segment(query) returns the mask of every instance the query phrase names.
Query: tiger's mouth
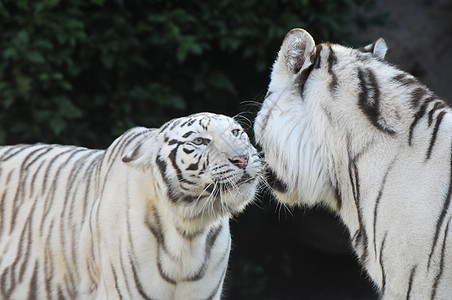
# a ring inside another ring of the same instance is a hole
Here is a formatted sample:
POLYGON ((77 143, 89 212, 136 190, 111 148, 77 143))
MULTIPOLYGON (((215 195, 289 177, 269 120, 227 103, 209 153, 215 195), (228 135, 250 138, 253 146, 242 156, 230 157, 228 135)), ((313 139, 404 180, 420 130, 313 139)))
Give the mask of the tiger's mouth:
POLYGON ((210 193, 214 192, 216 190, 220 190, 223 192, 227 192, 236 189, 241 185, 254 182, 255 178, 246 172, 241 176, 241 178, 240 179, 234 182, 228 182, 214 181, 213 183, 207 184, 206 183, 205 190, 206 191, 210 193))

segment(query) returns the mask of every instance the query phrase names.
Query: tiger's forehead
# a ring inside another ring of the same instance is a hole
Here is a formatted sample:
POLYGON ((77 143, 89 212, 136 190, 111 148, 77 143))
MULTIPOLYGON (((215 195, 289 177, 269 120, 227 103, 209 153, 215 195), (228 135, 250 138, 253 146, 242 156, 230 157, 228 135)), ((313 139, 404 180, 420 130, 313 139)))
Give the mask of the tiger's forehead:
POLYGON ((174 134, 178 135, 182 135, 188 131, 192 131, 200 133, 204 132, 207 133, 221 133, 231 129, 238 128, 242 127, 232 118, 222 115, 215 114, 211 113, 200 113, 176 119, 175 119, 165 124, 161 127, 161 133, 165 132, 166 133, 172 132, 174 134))

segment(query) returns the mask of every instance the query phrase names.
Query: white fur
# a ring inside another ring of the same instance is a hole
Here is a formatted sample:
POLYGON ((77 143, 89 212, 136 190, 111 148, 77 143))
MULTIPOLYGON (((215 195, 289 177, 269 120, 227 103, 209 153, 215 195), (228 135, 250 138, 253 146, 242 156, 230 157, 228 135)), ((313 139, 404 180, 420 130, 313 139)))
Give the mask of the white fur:
POLYGON ((414 299, 450 299, 452 292, 452 228, 448 229, 452 216, 447 197, 451 176, 452 114, 448 107, 434 109, 435 103, 441 103, 428 89, 414 81, 411 76, 382 61, 386 52, 386 45, 382 39, 364 48, 364 52, 337 45, 324 44, 320 56, 320 68, 313 68, 301 93, 298 83, 301 74, 313 63, 310 58, 315 58, 316 50, 311 36, 302 30, 293 30, 286 36, 274 65, 267 96, 255 122, 256 136, 264 151, 267 164, 287 186, 287 193, 274 191, 279 199, 287 204, 325 205, 337 213, 349 230, 354 248, 363 266, 379 289, 384 299, 414 299), (369 71, 375 76, 379 89, 378 119, 374 125, 358 105, 362 84, 359 78, 359 70, 369 78, 369 71), (425 114, 413 128, 412 146, 408 144, 410 128, 421 106, 428 97, 435 99, 426 105, 425 114), (444 114, 429 159, 426 155, 439 114, 444 114), (425 92, 418 106, 413 104, 414 92, 418 87, 425 92), (336 60, 332 65, 332 73, 328 70, 331 47, 336 60), (298 72, 289 61, 304 61, 303 66, 298 72), (437 225, 439 229, 436 246, 432 249, 437 225), (359 191, 357 196, 355 166, 358 171, 359 191), (405 78, 404 83, 395 79, 398 75, 405 78), (366 236, 367 242, 359 239, 360 234, 366 236), (433 124, 428 125, 430 111, 433 124), (336 198, 336 193, 341 198, 340 206, 336 198), (334 75, 337 81, 331 89, 334 75))

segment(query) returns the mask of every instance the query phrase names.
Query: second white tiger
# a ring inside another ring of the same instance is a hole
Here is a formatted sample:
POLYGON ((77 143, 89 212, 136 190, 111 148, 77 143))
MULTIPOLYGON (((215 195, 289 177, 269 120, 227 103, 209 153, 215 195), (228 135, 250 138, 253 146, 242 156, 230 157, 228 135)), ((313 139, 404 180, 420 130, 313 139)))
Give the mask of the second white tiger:
POLYGON ((249 142, 246 134, 234 120, 226 116, 204 113, 170 121, 159 129, 135 128, 122 135, 106 150, 94 150, 78 147, 40 144, 0 147, 0 299, 155 299, 159 300, 180 299, 220 299, 231 243, 228 224, 228 217, 241 211, 254 197, 261 166, 255 150, 249 142))
POLYGON ((302 30, 293 30, 287 34, 274 65, 267 96, 255 123, 255 130, 258 141, 262 144, 270 171, 270 181, 279 199, 289 204, 324 205, 336 212, 350 231, 353 246, 361 262, 385 299, 452 299, 452 208, 451 204, 452 184, 452 112, 448 106, 412 76, 383 61, 387 48, 382 39, 361 49, 352 49, 340 45, 327 43, 316 45, 310 35, 302 30))

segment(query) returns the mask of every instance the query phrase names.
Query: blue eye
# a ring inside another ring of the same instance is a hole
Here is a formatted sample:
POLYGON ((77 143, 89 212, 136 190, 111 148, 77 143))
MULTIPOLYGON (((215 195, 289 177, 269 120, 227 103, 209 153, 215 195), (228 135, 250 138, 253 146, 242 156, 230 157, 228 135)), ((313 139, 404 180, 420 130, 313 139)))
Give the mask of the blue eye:
POLYGON ((239 136, 240 133, 240 129, 233 129, 231 132, 233 135, 234 136, 236 137, 239 136))
POLYGON ((197 145, 204 145, 202 144, 207 145, 210 141, 210 139, 204 138, 198 137, 200 138, 194 138, 196 139, 192 140, 192 144, 197 145))
POLYGON ((201 138, 197 138, 193 140, 192 143, 196 145, 202 145, 203 143, 203 139, 201 138))

